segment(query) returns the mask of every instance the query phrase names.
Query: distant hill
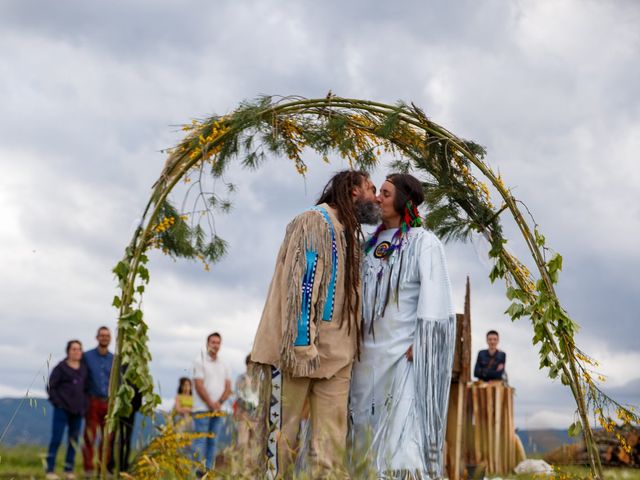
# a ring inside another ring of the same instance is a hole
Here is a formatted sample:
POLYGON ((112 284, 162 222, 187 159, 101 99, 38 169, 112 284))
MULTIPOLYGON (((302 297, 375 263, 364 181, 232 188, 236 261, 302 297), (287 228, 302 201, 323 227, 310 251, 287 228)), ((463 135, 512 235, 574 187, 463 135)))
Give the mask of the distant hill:
MULTIPOLYGON (((9 446, 24 444, 33 445, 48 445, 51 428, 51 414, 52 408, 48 400, 44 398, 23 399, 7 398, 0 398, 0 435, 7 427, 15 412, 15 417, 2 440, 2 444, 9 446)), ((517 431, 527 454, 541 454, 551 451, 564 444, 571 444, 576 440, 569 437, 566 430, 544 429, 542 430, 521 430, 517 431)), ((141 415, 136 422, 136 429, 134 433, 134 443, 141 446, 154 433, 154 428, 150 421, 142 422, 141 415)))
POLYGON ((516 430, 525 449, 526 455, 537 454, 541 454, 549 452, 563 445, 575 443, 580 438, 570 438, 566 429, 540 429, 538 430, 516 430))
MULTIPOLYGON (((5 432, 1 442, 3 446, 32 445, 47 446, 50 439, 52 416, 52 406, 48 400, 44 398, 18 399, 14 398, 0 398, 0 436, 5 432)), ((155 427, 151 420, 138 414, 133 434, 133 440, 134 446, 145 445, 155 432, 155 427)), ((230 442, 230 435, 227 428, 226 433, 221 435, 220 441, 224 444, 230 442)), ((157 415, 157 421, 160 426, 163 422, 162 415, 157 415)))
POLYGON ((21 444, 40 445, 44 445, 48 443, 51 429, 51 417, 52 407, 47 399, 43 398, 20 399, 10 398, 0 398, 0 435, 4 434, 1 441, 2 445, 7 445, 11 446, 21 444))

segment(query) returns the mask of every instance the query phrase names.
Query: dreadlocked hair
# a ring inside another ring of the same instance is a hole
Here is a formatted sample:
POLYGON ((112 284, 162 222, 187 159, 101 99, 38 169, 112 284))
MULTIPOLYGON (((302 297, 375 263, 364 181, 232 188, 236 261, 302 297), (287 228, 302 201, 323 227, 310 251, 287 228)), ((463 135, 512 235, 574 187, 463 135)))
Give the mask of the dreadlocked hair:
MULTIPOLYGON (((337 173, 332 177, 325 187, 315 205, 326 203, 336 209, 338 218, 344 229, 346 244, 345 275, 345 295, 344 302, 348 309, 349 318, 348 333, 351 334, 351 318, 358 319, 360 300, 357 288, 352 287, 360 284, 360 240, 362 236, 361 226, 357 218, 355 206, 352 195, 354 188, 362 186, 364 181, 369 178, 367 172, 352 170, 345 170, 337 173)), ((360 337, 360 327, 359 322, 355 321, 358 337, 360 337)), ((341 329, 345 317, 341 317, 340 324, 341 329)))

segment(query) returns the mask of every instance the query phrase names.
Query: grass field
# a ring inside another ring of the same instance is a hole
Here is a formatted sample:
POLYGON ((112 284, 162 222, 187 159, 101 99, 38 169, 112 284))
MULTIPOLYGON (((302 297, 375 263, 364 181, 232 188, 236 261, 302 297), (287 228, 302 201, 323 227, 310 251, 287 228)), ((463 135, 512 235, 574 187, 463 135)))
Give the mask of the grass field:
MULTIPOLYGON (((46 448, 38 446, 28 446, 6 447, 0 446, 0 480, 19 479, 44 479, 44 458, 46 454, 46 448)), ((605 478, 609 480, 640 480, 640 469, 611 468, 605 470, 605 478)), ((561 467, 561 475, 556 475, 555 478, 574 479, 589 479, 589 470, 583 467, 561 467)), ((535 479, 540 480, 548 477, 525 475, 511 475, 502 479, 531 480, 535 479)), ((78 452, 76 456, 76 473, 82 479, 81 456, 78 452)), ((64 452, 64 447, 58 453, 58 462, 57 473, 62 470, 61 465, 64 452)))
MULTIPOLYGON (((0 446, 0 479, 37 479, 44 478, 46 450, 46 447, 38 446, 26 446, 6 447, 0 446)), ((66 447, 62 446, 58 453, 56 471, 61 472, 66 447)), ((79 475, 82 471, 81 454, 77 451, 76 458, 76 468, 75 473, 79 475)))

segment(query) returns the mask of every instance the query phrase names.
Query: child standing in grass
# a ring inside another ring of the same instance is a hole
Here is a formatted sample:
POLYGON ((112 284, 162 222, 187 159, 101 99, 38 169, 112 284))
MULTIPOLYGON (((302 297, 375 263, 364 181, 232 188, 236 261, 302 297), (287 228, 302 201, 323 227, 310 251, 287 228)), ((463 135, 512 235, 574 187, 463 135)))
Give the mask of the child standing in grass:
POLYGON ((191 416, 193 409, 192 383, 189 377, 182 377, 179 381, 179 386, 175 400, 174 411, 176 415, 176 424, 178 424, 179 430, 186 431, 191 431, 191 416))
POLYGON ((82 419, 87 409, 88 403, 87 391, 88 385, 88 371, 86 365, 81 361, 83 353, 81 342, 77 340, 72 340, 67 343, 66 353, 67 357, 56 366, 51 373, 48 384, 49 399, 53 407, 53 420, 52 431, 47 458, 47 469, 46 478, 50 480, 60 479, 58 475, 54 473, 56 455, 64 434, 65 429, 68 429, 68 443, 64 466, 65 479, 75 479, 73 472, 76 448, 78 443, 82 419))

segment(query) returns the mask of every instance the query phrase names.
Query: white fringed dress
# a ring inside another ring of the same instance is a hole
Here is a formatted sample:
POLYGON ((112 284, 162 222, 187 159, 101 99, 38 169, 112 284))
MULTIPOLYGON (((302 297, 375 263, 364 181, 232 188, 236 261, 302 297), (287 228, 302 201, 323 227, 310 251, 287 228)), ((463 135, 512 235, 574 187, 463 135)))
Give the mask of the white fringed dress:
POLYGON ((380 232, 376 245, 364 258, 362 275, 363 295, 364 337, 360 361, 354 363, 350 399, 351 433, 355 455, 361 455, 365 450, 382 478, 404 478, 431 479, 443 477, 443 453, 446 418, 455 336, 455 318, 443 245, 432 233, 422 228, 412 228, 406 234, 401 247, 385 259, 383 253, 391 244, 396 228, 380 232), (404 353, 413 344, 413 362, 408 361, 404 353))

